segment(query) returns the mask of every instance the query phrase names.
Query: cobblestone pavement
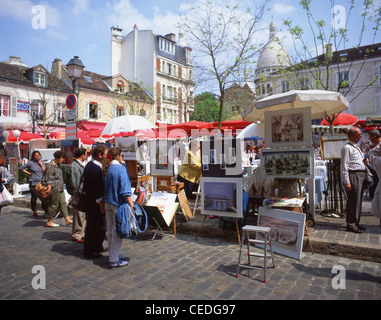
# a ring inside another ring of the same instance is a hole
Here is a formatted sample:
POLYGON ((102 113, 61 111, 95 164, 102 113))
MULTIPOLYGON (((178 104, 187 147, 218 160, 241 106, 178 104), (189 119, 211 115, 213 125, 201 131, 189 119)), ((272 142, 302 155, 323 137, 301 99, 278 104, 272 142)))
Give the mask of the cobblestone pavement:
MULTIPOLYGON (((151 241, 152 233, 147 233, 134 242, 130 240, 124 240, 121 254, 129 258, 129 266, 121 268, 109 269, 107 252, 100 258, 93 260, 84 259, 82 253, 83 245, 73 242, 70 235, 71 227, 45 228, 46 219, 39 217, 32 217, 28 208, 5 207, 0 218, 0 299, 38 300, 43 299, 113 299, 186 300, 303 299, 381 299, 381 263, 318 254, 304 253, 300 261, 275 254, 276 269, 268 269, 267 283, 263 283, 263 272, 259 270, 241 270, 239 278, 235 278, 239 249, 238 244, 218 239, 199 237, 196 241, 194 235, 179 234, 175 240, 172 236, 158 237, 151 241), (32 284, 42 285, 42 270, 45 270, 46 289, 34 289, 32 284), (32 270, 35 265, 43 266, 43 269, 32 270), (342 266, 337 269, 332 269, 336 266, 342 266)), ((64 222, 62 218, 56 221, 63 226, 64 222)))

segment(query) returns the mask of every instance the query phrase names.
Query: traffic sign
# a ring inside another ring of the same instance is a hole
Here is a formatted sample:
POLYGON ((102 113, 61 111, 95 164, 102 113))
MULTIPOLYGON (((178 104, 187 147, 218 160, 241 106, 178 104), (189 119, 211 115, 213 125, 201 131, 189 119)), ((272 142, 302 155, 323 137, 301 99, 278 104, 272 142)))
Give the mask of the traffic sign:
POLYGON ((77 98, 75 94, 71 94, 67 97, 66 101, 66 105, 69 110, 71 110, 75 108, 77 102, 77 98))

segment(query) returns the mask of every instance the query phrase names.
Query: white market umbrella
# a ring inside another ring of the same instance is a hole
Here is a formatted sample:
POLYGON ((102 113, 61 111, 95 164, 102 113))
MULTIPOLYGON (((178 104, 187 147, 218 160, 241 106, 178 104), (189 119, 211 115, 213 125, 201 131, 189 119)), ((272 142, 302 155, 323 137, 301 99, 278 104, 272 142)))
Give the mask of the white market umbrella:
POLYGON ((102 135, 111 135, 115 133, 124 132, 131 132, 137 130, 153 129, 155 128, 148 120, 143 117, 135 115, 126 115, 119 117, 115 118, 108 123, 103 130, 102 135))
POLYGON ((244 110, 242 115, 244 120, 253 122, 265 120, 265 111, 271 111, 307 107, 311 107, 311 119, 322 119, 326 113, 332 115, 345 110, 348 108, 349 104, 348 100, 339 92, 320 90, 294 90, 283 93, 272 95, 255 102, 244 110))
POLYGON ((21 119, 16 117, 0 116, 0 126, 1 124, 4 128, 4 130, 24 130, 31 129, 33 126, 34 125, 30 122, 26 120, 21 119))
POLYGON ((253 137, 264 138, 264 122, 260 122, 256 123, 253 123, 246 127, 237 135, 237 139, 242 139, 249 138, 253 137))

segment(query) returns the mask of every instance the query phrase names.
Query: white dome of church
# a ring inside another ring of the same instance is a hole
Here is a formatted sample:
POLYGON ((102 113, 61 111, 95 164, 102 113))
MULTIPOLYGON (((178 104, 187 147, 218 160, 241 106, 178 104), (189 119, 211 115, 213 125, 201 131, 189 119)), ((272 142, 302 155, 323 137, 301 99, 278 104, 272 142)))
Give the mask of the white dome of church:
POLYGON ((257 62, 256 73, 261 70, 267 68, 271 68, 269 72, 276 71, 271 69, 273 68, 286 67, 291 66, 290 59, 286 51, 275 36, 276 30, 273 20, 270 25, 270 41, 262 50, 260 54, 257 62))

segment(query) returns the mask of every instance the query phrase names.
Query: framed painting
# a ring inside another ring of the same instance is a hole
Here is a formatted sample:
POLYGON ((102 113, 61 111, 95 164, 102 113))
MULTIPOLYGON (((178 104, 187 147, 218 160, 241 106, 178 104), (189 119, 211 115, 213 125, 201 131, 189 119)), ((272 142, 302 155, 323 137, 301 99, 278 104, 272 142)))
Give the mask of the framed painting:
POLYGON ((174 141, 164 140, 159 140, 155 141, 150 141, 150 153, 151 171, 151 175, 174 176, 174 141))
POLYGON ((302 149, 297 148, 293 149, 261 149, 261 172, 263 177, 284 178, 310 178, 314 176, 314 166, 313 164, 314 160, 312 148, 306 148, 302 149))
MULTIPOLYGON (((271 227, 270 238, 272 245, 273 251, 282 255, 283 255, 300 260, 302 251, 305 222, 305 214, 286 210, 276 209, 268 207, 259 207, 258 226, 267 227, 271 227)), ((265 240, 258 235, 257 240, 265 240)))
POLYGON ((228 178, 202 177, 200 182, 201 198, 201 214, 224 216, 238 218, 243 218, 242 193, 242 179, 238 178, 228 178))
POLYGON ((312 143, 311 116, 311 107, 306 107, 304 108, 300 108, 283 110, 269 111, 265 111, 265 135, 266 147, 272 148, 283 147, 301 147, 303 146, 310 147, 312 143))
POLYGON ((124 160, 137 160, 137 155, 138 145, 137 138, 135 137, 116 137, 115 140, 115 146, 118 147, 122 148, 123 161, 124 160))
POLYGON ((74 139, 72 140, 61 140, 61 149, 66 155, 65 162, 62 164, 65 164, 70 165, 74 159, 75 159, 74 154, 75 149, 79 148, 79 141, 78 139, 74 139))
POLYGON ((328 135, 324 137, 320 136, 320 146, 321 156, 323 160, 326 160, 341 159, 341 151, 342 149, 348 141, 348 138, 347 138, 343 136, 339 136, 335 135, 331 137, 328 135))

